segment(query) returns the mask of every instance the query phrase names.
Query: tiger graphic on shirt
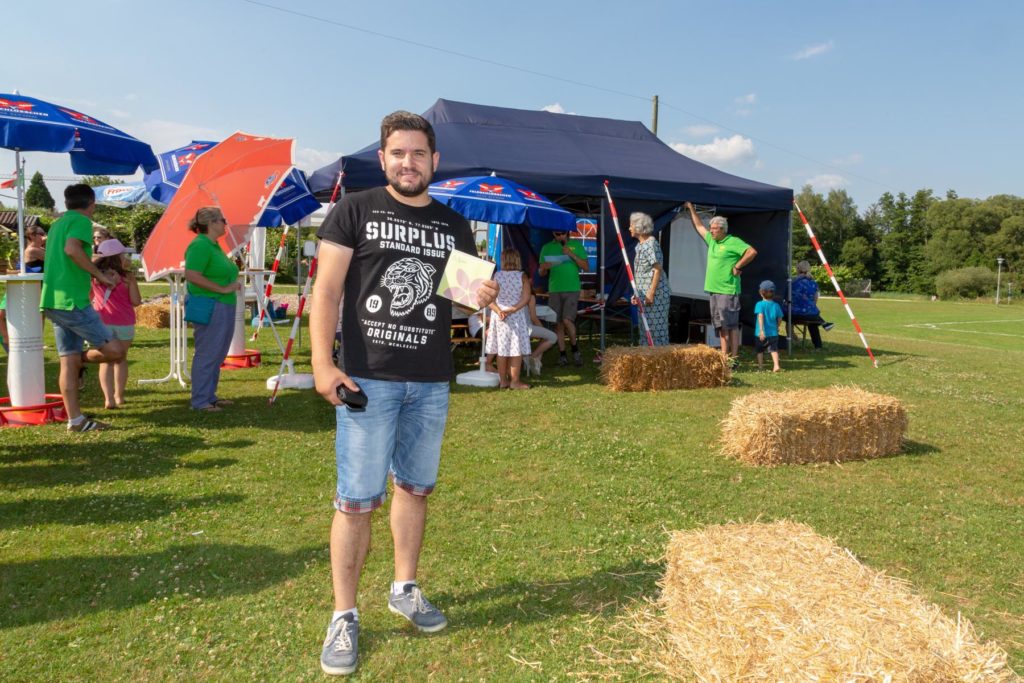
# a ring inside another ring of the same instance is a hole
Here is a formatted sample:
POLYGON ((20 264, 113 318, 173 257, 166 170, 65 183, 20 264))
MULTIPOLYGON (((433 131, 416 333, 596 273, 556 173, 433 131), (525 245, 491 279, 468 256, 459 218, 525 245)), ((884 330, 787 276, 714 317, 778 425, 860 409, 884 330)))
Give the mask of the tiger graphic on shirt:
POLYGON ((433 282, 431 278, 436 271, 435 267, 416 258, 407 257, 400 260, 388 267, 381 279, 381 285, 390 291, 392 298, 389 310, 393 317, 403 317, 412 311, 416 305, 424 303, 433 296, 433 282))

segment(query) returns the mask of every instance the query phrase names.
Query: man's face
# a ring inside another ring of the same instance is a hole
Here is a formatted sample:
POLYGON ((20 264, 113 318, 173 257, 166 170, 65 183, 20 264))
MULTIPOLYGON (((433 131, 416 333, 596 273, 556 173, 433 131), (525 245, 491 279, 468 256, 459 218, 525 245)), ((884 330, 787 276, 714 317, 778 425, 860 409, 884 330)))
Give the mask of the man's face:
POLYGON ((436 152, 431 154, 426 134, 420 131, 395 131, 386 140, 386 146, 378 154, 389 185, 394 191, 403 196, 411 198, 421 196, 426 190, 432 179, 439 157, 436 152))
POLYGON ((555 231, 553 234, 554 240, 564 245, 567 241, 567 232, 563 231, 555 231))
POLYGON ((721 224, 717 223, 713 223, 710 227, 710 232, 712 236, 715 241, 720 241, 726 236, 727 232, 723 228, 721 224))

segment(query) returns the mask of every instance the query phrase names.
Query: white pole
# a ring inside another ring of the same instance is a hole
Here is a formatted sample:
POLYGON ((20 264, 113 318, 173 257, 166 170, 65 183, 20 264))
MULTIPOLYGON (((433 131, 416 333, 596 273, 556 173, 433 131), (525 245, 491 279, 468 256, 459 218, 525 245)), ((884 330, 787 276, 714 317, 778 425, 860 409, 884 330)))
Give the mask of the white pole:
POLYGON ((20 267, 20 272, 22 275, 27 274, 23 250, 25 245, 24 208, 24 162, 20 155, 20 149, 16 148, 16 177, 17 199, 18 241, 18 251, 20 267))
POLYGON ((245 334, 245 275, 244 270, 239 276, 241 287, 236 296, 236 302, 234 322, 234 329, 230 346, 229 345, 228 356, 238 356, 246 353, 245 345, 246 341, 245 334))
POLYGON ((1001 276, 1001 270, 1004 260, 1002 257, 997 257, 997 286, 995 302, 997 306, 1000 302, 1001 276))

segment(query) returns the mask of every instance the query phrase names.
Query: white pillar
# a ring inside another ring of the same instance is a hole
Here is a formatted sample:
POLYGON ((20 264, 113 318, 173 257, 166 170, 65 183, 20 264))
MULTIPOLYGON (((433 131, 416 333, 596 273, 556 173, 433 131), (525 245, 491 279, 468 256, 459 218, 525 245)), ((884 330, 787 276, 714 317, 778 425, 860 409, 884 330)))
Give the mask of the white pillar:
POLYGON ((243 272, 239 277, 242 286, 240 290, 236 292, 236 302, 234 328, 231 344, 228 351, 228 356, 235 356, 244 354, 246 350, 245 345, 246 341, 245 334, 245 276, 243 272))
POLYGON ((7 305, 7 321, 9 337, 8 384, 12 407, 22 407, 40 405, 45 402, 45 385, 42 319, 39 308, 41 290, 42 274, 23 274, 0 278, 6 281, 7 305))

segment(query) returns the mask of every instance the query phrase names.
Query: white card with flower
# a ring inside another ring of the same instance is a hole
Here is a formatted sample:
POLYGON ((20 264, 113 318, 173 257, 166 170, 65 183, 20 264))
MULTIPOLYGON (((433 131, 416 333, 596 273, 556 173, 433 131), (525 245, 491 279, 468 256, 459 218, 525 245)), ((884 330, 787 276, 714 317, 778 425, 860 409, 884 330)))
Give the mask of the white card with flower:
POLYGON ((460 251, 452 250, 450 254, 438 287, 437 294, 466 307, 473 309, 479 309, 476 293, 483 282, 491 278, 495 267, 494 263, 460 251))

